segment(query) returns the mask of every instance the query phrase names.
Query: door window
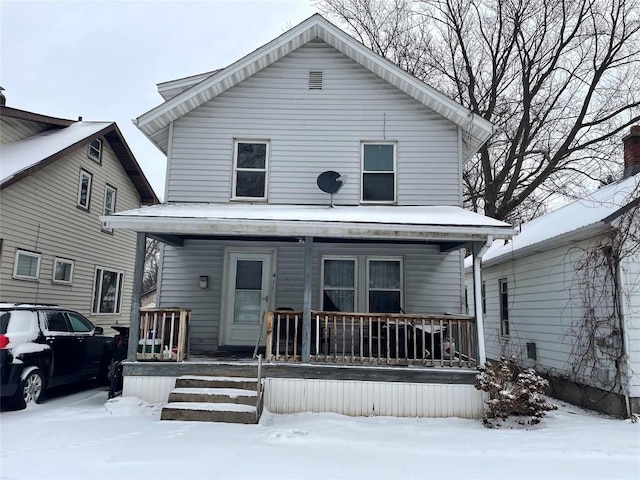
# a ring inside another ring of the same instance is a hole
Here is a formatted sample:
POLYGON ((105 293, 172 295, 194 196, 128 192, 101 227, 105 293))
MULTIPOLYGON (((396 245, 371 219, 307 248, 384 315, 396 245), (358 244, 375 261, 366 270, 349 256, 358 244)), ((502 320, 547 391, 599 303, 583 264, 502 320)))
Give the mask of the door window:
POLYGON ((48 330, 51 332, 70 332, 69 326, 67 322, 65 314, 61 312, 47 312, 46 315, 48 330))
POLYGON ((260 323, 262 279, 263 262, 259 260, 237 260, 236 269, 235 295, 234 310, 234 323, 260 323))

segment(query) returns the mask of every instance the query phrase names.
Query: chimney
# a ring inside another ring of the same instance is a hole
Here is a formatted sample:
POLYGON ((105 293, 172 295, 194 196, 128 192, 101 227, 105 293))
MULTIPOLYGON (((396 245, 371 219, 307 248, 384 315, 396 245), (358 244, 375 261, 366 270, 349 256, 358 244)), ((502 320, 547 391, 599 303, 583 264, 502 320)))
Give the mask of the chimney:
POLYGON ((4 94, 1 92, 5 89, 4 88, 0 86, 0 106, 5 106, 6 104, 6 98, 4 94))
POLYGON ((635 125, 630 128, 630 133, 623 138, 624 152, 624 171, 623 178, 627 178, 634 175, 640 171, 640 125, 635 125))

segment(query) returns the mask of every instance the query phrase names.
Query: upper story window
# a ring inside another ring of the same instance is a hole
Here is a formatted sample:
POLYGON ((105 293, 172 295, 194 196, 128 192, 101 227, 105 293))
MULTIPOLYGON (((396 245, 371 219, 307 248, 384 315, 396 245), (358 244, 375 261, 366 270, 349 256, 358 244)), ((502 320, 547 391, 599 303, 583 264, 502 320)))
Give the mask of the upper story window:
MULTIPOLYGON (((105 187, 103 215, 112 215, 115 211, 117 190, 113 187, 107 184, 105 187)), ((104 228, 101 230, 112 233, 113 229, 104 228)))
POLYGON ((56 257, 54 259, 53 277, 52 279, 53 283, 66 284, 70 285, 72 283, 74 266, 74 261, 72 260, 56 257))
POLYGON ((239 199, 266 200, 267 196, 268 150, 269 144, 268 141, 241 140, 235 142, 234 155, 233 192, 233 199, 239 199))
POLYGON ((396 147, 395 143, 362 143, 362 167, 361 198, 362 202, 391 203, 396 202, 396 147))
POLYGON ((88 210, 90 205, 90 201, 92 180, 92 174, 86 171, 81 169, 80 171, 78 193, 77 200, 77 206, 88 210))
POLYGON ((509 320, 508 297, 508 282, 506 278, 499 280, 499 294, 500 310, 501 332, 501 336, 509 336, 509 320))
POLYGON ((88 152, 87 150, 88 157, 98 163, 101 163, 102 147, 102 140, 98 139, 94 139, 88 146, 88 152))
POLYGON ((13 277, 17 279, 28 280, 36 280, 39 278, 41 255, 40 253, 17 249, 14 264, 13 277))

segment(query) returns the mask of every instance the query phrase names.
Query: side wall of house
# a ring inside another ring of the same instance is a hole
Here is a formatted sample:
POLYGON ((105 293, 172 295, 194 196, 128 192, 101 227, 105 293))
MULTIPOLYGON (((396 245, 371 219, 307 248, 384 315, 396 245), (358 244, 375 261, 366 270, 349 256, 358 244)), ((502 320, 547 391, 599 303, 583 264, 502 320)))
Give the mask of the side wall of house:
POLYGON ((45 131, 51 129, 51 127, 44 124, 6 117, 0 117, 0 145, 3 145, 21 140, 45 131))
MULTIPOLYGON (((293 242, 240 242, 226 243, 210 240, 189 240, 182 248, 165 247, 163 258, 158 306, 184 306, 192 309, 191 340, 191 350, 195 353, 205 353, 215 351, 219 342, 220 320, 224 308, 223 301, 225 288, 223 276, 225 247, 247 251, 254 250, 276 249, 277 262, 276 271, 276 296, 271 308, 288 307, 301 311, 303 303, 304 245, 293 242), (209 287, 201 290, 198 285, 200 275, 209 275, 209 287)), ((358 280, 363 283, 363 263, 366 256, 377 257, 402 256, 404 268, 404 305, 407 313, 429 313, 460 312, 461 298, 460 253, 440 254, 437 246, 423 246, 411 245, 393 246, 362 244, 335 244, 315 243, 314 247, 313 264, 313 290, 312 309, 319 309, 321 256, 333 255, 358 256, 361 274, 358 280)), ((360 298, 359 305, 362 312, 365 304, 365 298, 360 298)))
POLYGON ((622 280, 624 287, 623 310, 625 321, 625 331, 627 335, 627 344, 626 346, 629 358, 630 397, 640 398, 640 253, 636 252, 633 256, 626 258, 621 262, 622 280))
POLYGON ((1 231, 2 245, 0 269, 0 299, 4 302, 51 303, 78 310, 97 324, 107 328, 113 324, 125 324, 129 322, 135 253, 136 236, 134 232, 119 230, 109 233, 101 231, 99 216, 103 214, 106 183, 117 189, 116 212, 140 207, 140 198, 119 161, 106 141, 103 141, 103 156, 101 165, 88 158, 86 145, 65 157, 0 191, 2 207, 1 231), (91 309, 95 275, 97 266, 124 271, 123 295, 120 315, 91 315, 91 309), (16 248, 41 253, 39 281, 13 279, 16 248), (54 257, 74 260, 72 285, 56 284, 53 280, 54 257), (92 185, 89 211, 77 207, 80 168, 92 174, 92 185))
POLYGON ((316 186, 317 176, 323 171, 334 170, 347 177, 347 183, 334 197, 334 204, 355 205, 360 203, 361 141, 397 142, 397 203, 401 205, 460 205, 461 193, 458 129, 455 125, 362 67, 324 42, 314 40, 174 122, 169 158, 167 201, 194 202, 227 202, 231 197, 234 139, 269 140, 268 203, 295 204, 328 204, 330 198, 316 186), (323 71, 323 90, 309 90, 309 71, 323 71))

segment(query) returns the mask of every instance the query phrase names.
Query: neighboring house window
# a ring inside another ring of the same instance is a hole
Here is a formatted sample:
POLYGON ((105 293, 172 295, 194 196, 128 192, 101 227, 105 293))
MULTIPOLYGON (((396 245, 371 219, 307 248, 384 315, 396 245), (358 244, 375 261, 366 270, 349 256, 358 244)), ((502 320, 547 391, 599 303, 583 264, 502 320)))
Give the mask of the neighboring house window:
POLYGON ((53 274, 52 283, 67 284, 72 284, 74 265, 74 261, 67 259, 55 257, 54 262, 53 274))
POLYGON ((96 270, 94 285, 94 290, 92 306, 92 313, 97 314, 116 314, 120 313, 120 309, 122 297, 123 281, 123 272, 99 266, 96 270))
POLYGON ((469 312, 468 295, 468 288, 469 287, 465 286, 464 291, 464 302, 465 312, 468 316, 469 312))
POLYGON ((242 199, 267 199, 268 142, 264 141, 235 141, 234 164, 233 193, 233 198, 242 199))
POLYGON ((355 258, 324 258, 322 266, 323 289, 322 290, 322 311, 330 311, 353 312, 356 310, 356 279, 357 263, 355 258))
POLYGON ((98 163, 101 163, 102 145, 102 140, 96 139, 89 144, 88 149, 88 157, 98 163))
POLYGON ((402 262, 398 259, 367 259, 368 312, 373 313, 396 313, 401 312, 402 298, 402 262))
POLYGON ((13 277, 17 279, 30 280, 37 280, 39 276, 41 256, 41 253, 27 251, 18 249, 16 253, 14 265, 13 277))
POLYGON ((395 169, 396 145, 392 143, 362 143, 362 185, 361 189, 363 202, 384 202, 389 203, 396 201, 395 182, 395 169))
POLYGON ((86 171, 81 169, 80 172, 78 193, 77 204, 80 207, 88 210, 90 205, 90 201, 92 181, 92 174, 86 171))
POLYGON ((508 300, 508 284, 507 279, 499 279, 500 305, 501 334, 501 335, 505 336, 509 336, 509 323, 508 300))
POLYGON ((482 312, 484 316, 486 313, 486 282, 483 281, 481 285, 481 290, 482 308, 482 312))
MULTIPOLYGON (((105 188, 104 199, 104 207, 103 212, 104 216, 113 214, 115 212, 116 198, 117 190, 113 187, 107 184, 105 188)), ((113 229, 103 228, 102 230, 106 232, 113 232, 113 229)))

